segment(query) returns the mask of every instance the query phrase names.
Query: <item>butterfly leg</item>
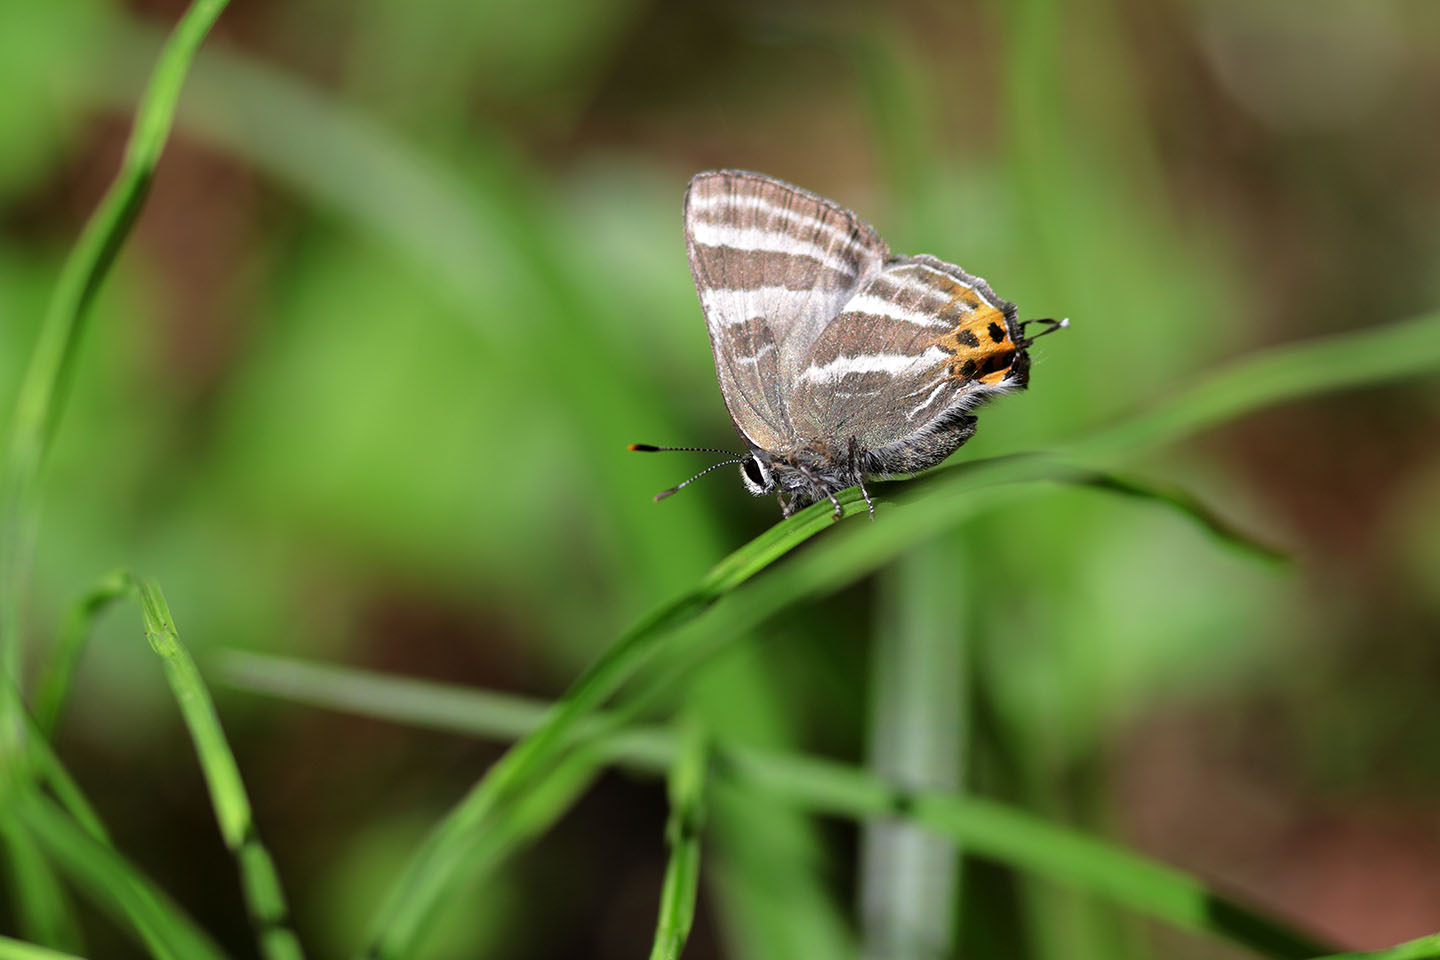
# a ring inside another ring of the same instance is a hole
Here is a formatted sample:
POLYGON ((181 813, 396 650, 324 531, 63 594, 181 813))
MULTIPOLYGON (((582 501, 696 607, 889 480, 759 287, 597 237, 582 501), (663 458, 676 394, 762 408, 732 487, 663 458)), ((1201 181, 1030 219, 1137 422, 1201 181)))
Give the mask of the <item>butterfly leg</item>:
POLYGON ((829 499, 833 507, 833 519, 838 522, 842 517, 842 506, 832 490, 807 471, 805 475, 809 478, 816 501, 823 495, 829 499))
POLYGON ((859 446, 857 438, 851 437, 849 443, 850 470, 860 489, 867 506, 871 520, 875 518, 875 510, 874 505, 865 486, 864 481, 859 465, 859 446))
POLYGON ((834 492, 808 469, 800 467, 811 488, 812 498, 811 502, 816 502, 823 496, 829 499, 833 507, 833 519, 838 522, 842 517, 842 507, 834 492))

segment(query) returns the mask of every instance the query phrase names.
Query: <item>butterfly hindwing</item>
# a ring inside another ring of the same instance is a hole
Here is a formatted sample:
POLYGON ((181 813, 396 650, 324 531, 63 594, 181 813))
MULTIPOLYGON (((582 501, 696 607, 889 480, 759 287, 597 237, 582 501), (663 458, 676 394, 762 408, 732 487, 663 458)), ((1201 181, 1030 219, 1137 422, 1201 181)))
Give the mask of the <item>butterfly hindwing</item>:
POLYGON ((983 280, 969 276, 960 268, 928 255, 891 260, 851 297, 811 345, 793 383, 790 408, 795 431, 842 449, 854 436, 875 472, 909 472, 927 467, 948 455, 974 428, 966 412, 991 395, 1024 386, 1027 364, 1012 304, 997 298, 983 280))
POLYGON ((788 387, 799 374, 804 358, 844 305, 879 271, 888 250, 873 229, 848 211, 820 197, 772 178, 741 171, 712 171, 693 177, 686 194, 684 219, 687 253, 709 332, 722 394, 735 425, 755 449, 779 449, 795 438, 788 387))

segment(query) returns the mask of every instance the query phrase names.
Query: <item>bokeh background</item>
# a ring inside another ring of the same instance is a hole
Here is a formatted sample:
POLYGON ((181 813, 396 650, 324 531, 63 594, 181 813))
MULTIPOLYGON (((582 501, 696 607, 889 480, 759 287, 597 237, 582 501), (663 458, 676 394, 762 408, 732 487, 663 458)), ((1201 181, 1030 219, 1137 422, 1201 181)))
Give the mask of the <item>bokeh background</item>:
MULTIPOLYGON (((649 497, 709 462, 703 455, 627 456, 628 441, 733 446, 680 238, 680 196, 691 173, 717 165, 755 168, 835 198, 875 223, 897 251, 932 252, 985 277, 1028 316, 1071 316, 1073 328, 1036 346, 1031 391, 989 407, 962 459, 1042 446, 1137 409, 1227 358, 1273 344, 1399 320, 1440 304, 1440 5, 1418 0, 905 3, 646 3, 639 0, 247 0, 228 9, 198 60, 144 217, 100 296, 46 482, 45 515, 29 632, 39 652, 82 590, 118 564, 158 578, 202 667, 222 648, 273 652, 552 698, 628 624, 777 519, 774 501, 749 499, 728 469, 657 505, 649 497)), ((969 787, 1110 838, 1209 878, 1350 947, 1376 947, 1440 928, 1440 392, 1433 381, 1320 397, 1215 429, 1135 464, 1141 475, 1182 486, 1296 560, 1287 570, 1226 550, 1178 515, 1091 491, 1061 491, 980 517, 917 561, 954 572, 945 628, 965 706, 955 758, 969 787)), ((352 949, 407 851, 498 754, 500 746, 319 712, 222 686, 220 708, 305 939, 323 957, 352 949)), ((7 411, 62 257, 117 167, 135 97, 180 0, 0 4, 0 400, 7 411)), ((87 653, 58 746, 130 855, 241 957, 251 950, 239 894, 185 732, 132 610, 107 616, 87 653)), ((430 957, 636 957, 648 949, 664 860, 662 787, 613 774, 555 829, 436 925, 430 957)), ((787 615, 707 665, 686 696, 722 735, 865 762, 885 616, 899 589, 893 572, 787 615)), ((854 830, 737 800, 719 811, 691 957, 835 956, 854 935, 861 844, 854 830)), ((994 867, 968 863, 954 903, 959 955, 1049 958, 1238 956, 994 867)), ((88 929, 95 956, 133 956, 120 933, 96 916, 88 929)))

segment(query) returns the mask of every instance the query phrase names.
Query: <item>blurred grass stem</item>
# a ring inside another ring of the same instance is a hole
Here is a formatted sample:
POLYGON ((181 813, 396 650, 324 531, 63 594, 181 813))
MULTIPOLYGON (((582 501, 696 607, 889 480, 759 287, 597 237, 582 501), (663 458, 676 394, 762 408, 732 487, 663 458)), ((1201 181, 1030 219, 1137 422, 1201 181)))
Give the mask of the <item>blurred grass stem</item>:
POLYGON ((707 734, 699 720, 692 718, 683 723, 668 780, 670 811, 666 826, 665 837, 669 855, 662 888, 659 912, 650 960, 678 960, 693 926, 698 892, 702 831, 705 818, 704 795, 709 755, 707 734))
MULTIPOLYGON (((965 718, 963 704, 965 652, 966 591, 961 544, 948 538, 921 545, 907 553, 883 573, 878 629, 870 660, 871 695, 867 766, 877 776, 898 787, 935 789, 955 794, 960 787, 965 718)), ((861 926, 866 960, 936 960, 953 955, 960 862, 959 845, 944 842, 912 823, 889 818, 866 821, 862 829, 859 890, 861 926)))

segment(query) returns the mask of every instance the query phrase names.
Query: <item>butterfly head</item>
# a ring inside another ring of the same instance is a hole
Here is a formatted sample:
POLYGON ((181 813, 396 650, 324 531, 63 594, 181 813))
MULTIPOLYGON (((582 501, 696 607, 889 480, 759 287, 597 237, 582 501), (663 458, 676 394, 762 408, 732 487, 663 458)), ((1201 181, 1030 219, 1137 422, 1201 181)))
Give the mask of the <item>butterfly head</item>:
POLYGON ((766 496, 774 491, 776 483, 770 467, 765 460, 753 453, 749 453, 740 460, 740 473, 742 481, 749 492, 755 496, 766 496))

